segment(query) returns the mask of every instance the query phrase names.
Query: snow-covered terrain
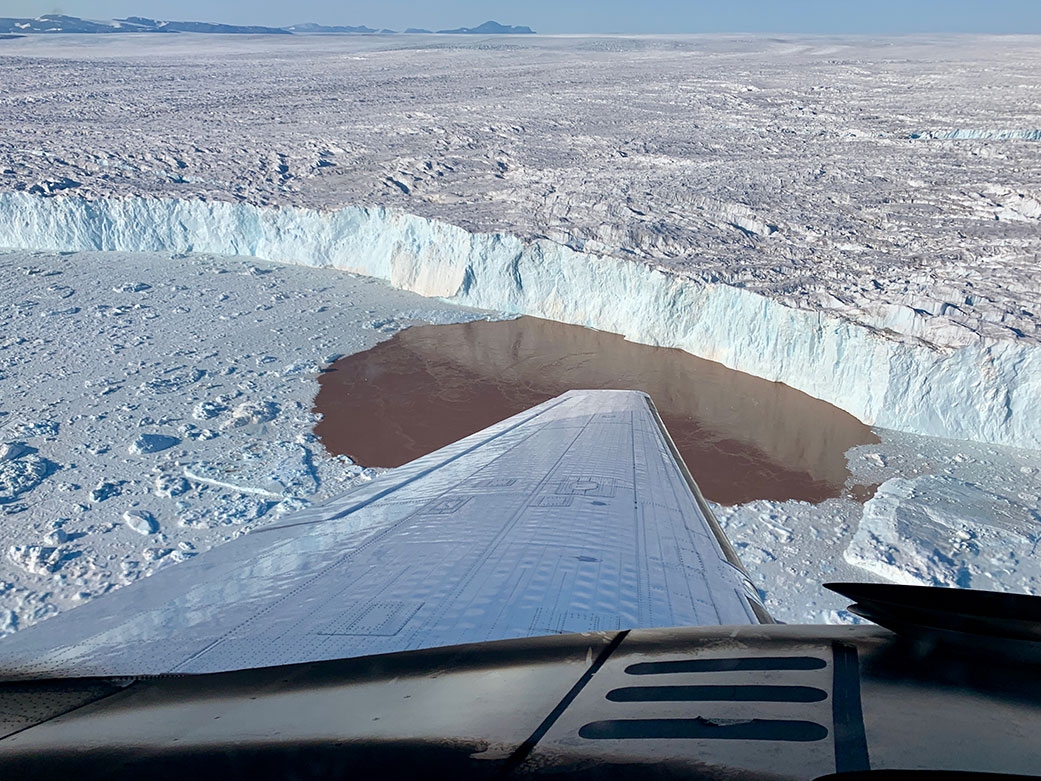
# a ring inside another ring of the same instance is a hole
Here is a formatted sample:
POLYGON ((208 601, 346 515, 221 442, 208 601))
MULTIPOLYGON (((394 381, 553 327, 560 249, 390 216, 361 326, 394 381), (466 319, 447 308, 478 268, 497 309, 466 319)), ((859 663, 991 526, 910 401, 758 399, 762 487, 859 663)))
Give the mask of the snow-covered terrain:
POLYGON ((845 600, 817 587, 821 583, 847 581, 890 581, 914 585, 947 586, 1041 594, 1041 564, 1036 547, 1041 534, 1041 459, 1037 451, 927 437, 876 428, 883 442, 854 448, 847 453, 852 483, 879 485, 875 495, 862 505, 849 499, 830 499, 818 504, 760 501, 734 507, 713 508, 757 586, 764 592, 766 607, 777 619, 788 622, 835 622, 849 620, 845 600))
POLYGON ((291 399, 281 397, 284 368, 365 346, 352 334, 367 323, 390 329, 422 310, 434 318, 464 316, 459 310, 410 296, 362 302, 341 333, 320 329, 349 283, 386 297, 400 294, 326 269, 279 267, 269 274, 214 277, 298 281, 299 295, 318 279, 331 292, 318 321, 279 319, 282 342, 235 330, 260 316, 214 283, 196 304, 198 265, 274 268, 236 255, 364 273, 403 289, 497 311, 541 315, 671 346, 804 390, 889 431, 875 450, 853 453, 854 475, 882 485, 866 506, 839 499, 816 506, 759 502, 720 513, 775 613, 784 620, 834 618, 843 601, 806 593, 806 584, 835 576, 1035 589, 1033 528, 1041 519, 1036 451, 1041 447, 1041 293, 1037 269, 1041 216, 1041 48, 1032 37, 784 38, 523 38, 241 37, 182 36, 62 36, 0 42, 0 247, 81 252, 71 255, 4 255, 12 268, 40 266, 37 275, 3 270, 5 314, 27 330, 4 329, 2 461, 9 623, 25 623, 165 561, 234 534, 231 528, 185 532, 221 516, 220 503, 168 496, 168 484, 258 507, 335 482, 333 463, 316 455, 306 439, 313 369, 302 368, 291 399), (140 269, 158 263, 93 250, 162 253, 164 280, 157 284, 140 269), (56 365, 81 371, 79 396, 51 383, 56 365), (112 320, 101 348, 70 338, 112 320), (232 438, 263 430, 254 459, 232 438), (41 276, 94 264, 82 282, 41 276), (946 443, 911 433, 999 444, 946 443), (130 478, 142 459, 159 473, 130 478), (300 464, 301 448, 312 453, 313 477, 300 464), (222 401, 198 395, 211 383, 217 396, 244 394, 222 401), (201 316, 176 319, 178 306, 201 316))

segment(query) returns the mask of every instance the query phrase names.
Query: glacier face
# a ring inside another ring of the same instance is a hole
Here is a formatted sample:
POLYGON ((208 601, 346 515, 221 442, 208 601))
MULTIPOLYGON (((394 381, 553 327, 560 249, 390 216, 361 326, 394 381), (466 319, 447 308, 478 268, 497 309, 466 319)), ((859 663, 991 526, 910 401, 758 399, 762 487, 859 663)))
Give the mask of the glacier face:
POLYGON ((446 223, 379 207, 348 207, 330 212, 294 207, 275 208, 215 201, 136 198, 89 200, 73 197, 39 197, 23 193, 0 193, 0 246, 22 249, 195 252, 250 256, 278 262, 341 269, 389 281, 395 287, 465 305, 546 318, 622 334, 633 341, 678 348, 738 370, 789 385, 841 407, 870 424, 927 435, 978 440, 1041 450, 1041 361, 1038 350, 1025 342, 980 340, 960 347, 941 349, 908 335, 858 324, 821 312, 794 309, 755 293, 726 285, 685 279, 647 263, 585 253, 543 239, 525 240, 507 234, 473 233, 446 223))
POLYGON ((909 136, 914 139, 923 138, 941 140, 1008 140, 1041 141, 1041 129, 962 129, 932 130, 913 133, 909 136))

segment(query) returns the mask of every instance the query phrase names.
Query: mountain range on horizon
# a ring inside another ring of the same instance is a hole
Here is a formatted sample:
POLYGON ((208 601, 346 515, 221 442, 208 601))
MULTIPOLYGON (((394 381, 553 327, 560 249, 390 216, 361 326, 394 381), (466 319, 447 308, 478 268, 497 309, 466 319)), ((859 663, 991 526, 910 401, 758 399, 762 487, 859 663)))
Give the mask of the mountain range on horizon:
MULTIPOLYGON (((236 25, 190 21, 165 21, 135 16, 109 21, 93 21, 60 14, 46 14, 33 19, 0 17, 0 34, 9 37, 13 35, 71 33, 85 34, 104 33, 197 33, 230 34, 398 34, 396 30, 371 28, 364 26, 333 26, 314 23, 303 23, 281 28, 251 25, 236 25)), ((494 21, 488 21, 474 28, 465 27, 432 31, 419 28, 408 28, 403 33, 472 34, 492 35, 513 34, 535 34, 534 30, 526 26, 504 25, 494 21)))

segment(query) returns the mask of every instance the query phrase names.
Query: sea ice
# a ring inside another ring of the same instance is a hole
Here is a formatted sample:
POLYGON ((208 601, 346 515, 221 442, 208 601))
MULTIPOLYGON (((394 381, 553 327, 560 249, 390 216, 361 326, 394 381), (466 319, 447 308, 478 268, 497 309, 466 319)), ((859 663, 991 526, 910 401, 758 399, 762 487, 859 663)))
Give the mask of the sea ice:
POLYGON ((232 413, 231 417, 221 424, 221 428, 232 428, 269 422, 275 420, 280 410, 275 403, 268 401, 249 401, 238 405, 232 413))
POLYGON ((960 586, 1024 593, 1041 593, 1041 563, 1036 546, 1041 534, 1041 463, 1036 451, 935 438, 878 429, 881 443, 855 447, 848 452, 850 496, 813 505, 797 502, 755 502, 734 507, 715 507, 715 511, 774 618, 788 622, 849 622, 855 618, 844 609, 849 601, 821 588, 824 582, 884 580, 903 584, 960 586), (863 503, 853 500, 856 486, 874 495, 863 503))
POLYGON ((178 444, 181 440, 173 436, 153 434, 140 434, 128 448, 130 454, 149 454, 158 452, 172 447, 178 444))
POLYGON ((17 458, 0 460, 0 504, 9 503, 35 488, 54 470, 54 465, 46 459, 38 455, 33 453, 17 458))
POLYGON ((1037 544, 1041 536, 1041 500, 1020 490, 1013 496, 944 475, 925 475, 912 478, 894 478, 885 482, 865 505, 859 527, 844 555, 848 562, 888 580, 911 585, 950 586, 1004 590, 1015 582, 1015 589, 1035 593, 1041 585, 1041 562, 1037 557, 1037 544))
POLYGON ((348 473, 313 441, 311 404, 326 356, 368 348, 386 336, 368 327, 374 311, 403 323, 473 319, 486 314, 432 302, 378 283, 326 270, 276 266, 258 261, 190 254, 175 258, 155 255, 0 253, 0 275, 9 299, 23 302, 40 290, 40 279, 52 280, 81 311, 62 319, 42 319, 16 307, 0 308, 0 393, 5 409, 0 421, 0 511, 5 555, 0 560, 0 604, 3 632, 24 627, 104 591, 184 559, 295 508, 344 491, 364 475, 348 473), (233 321, 220 321, 229 300, 247 314, 233 321), (293 361, 304 367, 287 378, 281 368, 293 361), (140 548, 128 547, 128 534, 148 541, 140 548), (142 307, 122 304, 122 297, 134 298, 142 307), (33 275, 12 273, 31 265, 33 275), (224 419, 243 425, 215 426, 224 419), (213 427, 196 426, 200 417, 213 427))
MULTIPOLYGON (((159 531, 159 524, 151 513, 141 510, 129 510, 123 513, 123 518, 127 526, 134 531, 143 535, 150 535, 159 531)), ((157 557, 144 559, 147 561, 156 561, 157 557)))
POLYGON ((61 563, 61 553, 58 548, 35 545, 11 545, 8 550, 8 559, 16 565, 31 574, 40 575, 50 575, 57 571, 61 563))

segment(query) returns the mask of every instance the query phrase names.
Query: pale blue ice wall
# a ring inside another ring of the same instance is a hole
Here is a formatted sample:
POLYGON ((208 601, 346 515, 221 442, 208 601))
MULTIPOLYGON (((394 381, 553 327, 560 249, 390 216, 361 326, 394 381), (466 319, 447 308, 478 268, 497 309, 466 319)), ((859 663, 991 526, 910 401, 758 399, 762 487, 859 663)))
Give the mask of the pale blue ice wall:
POLYGON ((633 341, 679 348, 763 378, 780 381, 843 408, 868 423, 927 435, 979 440, 1041 449, 1041 357, 1037 348, 1011 341, 977 343, 942 350, 825 314, 799 310, 737 288, 680 279, 640 262, 580 253, 546 240, 526 241, 504 234, 473 234, 449 224, 378 208, 353 207, 330 212, 195 200, 134 199, 89 201, 73 197, 42 198, 21 193, 0 193, 0 246, 28 249, 193 252, 252 256, 278 262, 338 268, 388 280, 393 286, 467 305, 542 317, 623 334, 633 341))

